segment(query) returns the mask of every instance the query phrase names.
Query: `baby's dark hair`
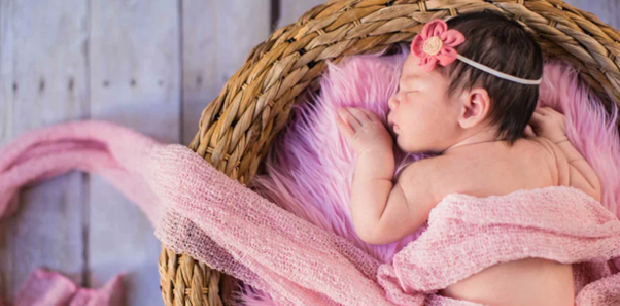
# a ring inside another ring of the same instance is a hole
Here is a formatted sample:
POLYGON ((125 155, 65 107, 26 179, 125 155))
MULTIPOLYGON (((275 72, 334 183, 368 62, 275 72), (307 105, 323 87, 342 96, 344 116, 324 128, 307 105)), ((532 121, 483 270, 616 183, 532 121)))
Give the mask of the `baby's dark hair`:
MULTIPOLYGON (((525 79, 539 79, 543 73, 543 57, 541 48, 532 35, 521 25, 517 22, 509 19, 502 13, 486 10, 485 11, 460 14, 447 21, 449 29, 456 29, 465 36, 465 42, 455 48, 460 55, 501 72, 525 79)), ((498 127, 497 136, 507 140, 511 144, 521 137, 537 105, 539 94, 539 85, 525 85, 497 77, 457 60, 452 64, 439 70, 450 78, 449 95, 471 89, 475 86, 480 86, 488 92, 491 103, 489 115, 491 119, 491 124, 498 127)))

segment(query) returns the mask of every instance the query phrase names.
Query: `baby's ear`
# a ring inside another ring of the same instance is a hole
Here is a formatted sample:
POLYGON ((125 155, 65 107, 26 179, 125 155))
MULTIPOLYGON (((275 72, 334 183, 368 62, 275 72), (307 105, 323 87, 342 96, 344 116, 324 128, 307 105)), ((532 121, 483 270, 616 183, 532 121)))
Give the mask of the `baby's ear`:
POLYGON ((464 129, 468 129, 476 126, 482 123, 488 116, 490 109, 490 100, 487 90, 480 88, 475 88, 470 91, 464 93, 461 97, 461 109, 458 120, 460 127, 464 129))

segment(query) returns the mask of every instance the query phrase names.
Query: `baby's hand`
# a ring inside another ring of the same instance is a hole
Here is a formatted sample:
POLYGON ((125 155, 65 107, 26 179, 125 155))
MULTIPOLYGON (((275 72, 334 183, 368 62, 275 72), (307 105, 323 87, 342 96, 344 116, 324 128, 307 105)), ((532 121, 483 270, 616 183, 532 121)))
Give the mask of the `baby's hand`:
POLYGON ((336 121, 338 129, 342 134, 358 155, 364 152, 382 150, 392 152, 392 139, 381 121, 375 113, 365 109, 348 107, 339 109, 336 121))
POLYGON ((538 107, 533 114, 529 124, 537 136, 546 138, 556 143, 567 139, 565 132, 565 122, 564 115, 548 107, 538 107))

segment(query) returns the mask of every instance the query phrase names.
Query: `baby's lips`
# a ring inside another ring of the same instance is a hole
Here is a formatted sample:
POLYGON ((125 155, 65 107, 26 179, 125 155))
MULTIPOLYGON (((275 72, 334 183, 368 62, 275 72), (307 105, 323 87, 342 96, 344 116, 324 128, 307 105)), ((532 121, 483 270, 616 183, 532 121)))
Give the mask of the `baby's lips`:
POLYGON ((395 135, 396 131, 396 129, 399 129, 398 125, 395 124, 395 122, 388 118, 387 122, 388 130, 391 134, 395 135))
POLYGON ((395 124, 396 123, 392 120, 388 118, 387 121, 387 123, 388 127, 392 128, 395 124))

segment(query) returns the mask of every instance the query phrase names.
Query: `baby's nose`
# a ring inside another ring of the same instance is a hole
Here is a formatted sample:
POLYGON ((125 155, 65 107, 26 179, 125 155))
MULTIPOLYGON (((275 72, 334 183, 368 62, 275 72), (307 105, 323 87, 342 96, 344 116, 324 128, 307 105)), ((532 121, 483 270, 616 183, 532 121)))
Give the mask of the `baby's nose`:
POLYGON ((397 105, 397 101, 395 97, 393 95, 388 101, 388 105, 389 109, 393 110, 396 106, 397 105))

